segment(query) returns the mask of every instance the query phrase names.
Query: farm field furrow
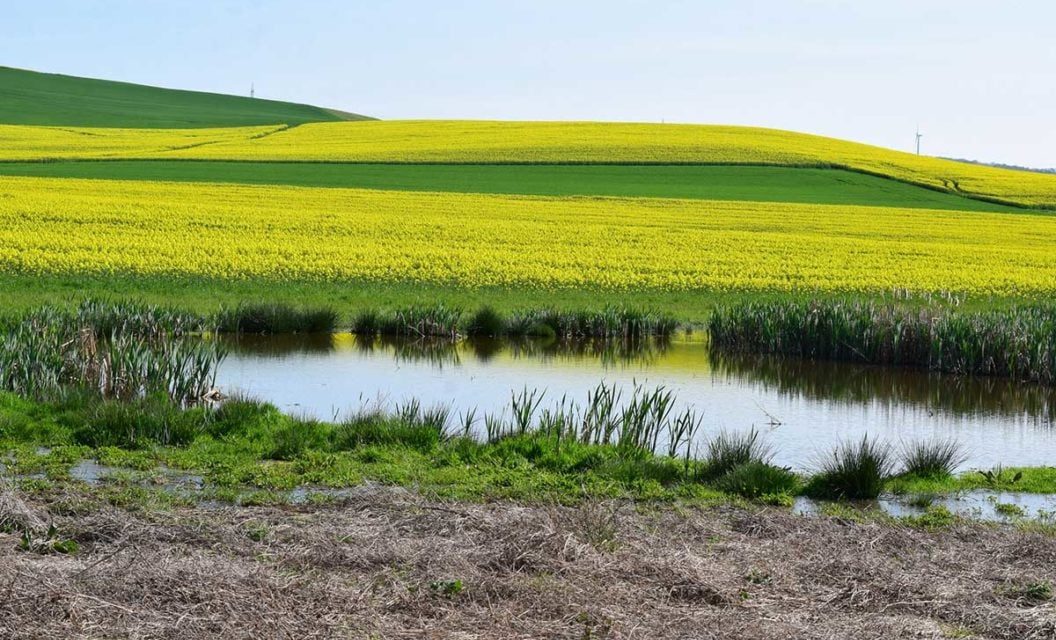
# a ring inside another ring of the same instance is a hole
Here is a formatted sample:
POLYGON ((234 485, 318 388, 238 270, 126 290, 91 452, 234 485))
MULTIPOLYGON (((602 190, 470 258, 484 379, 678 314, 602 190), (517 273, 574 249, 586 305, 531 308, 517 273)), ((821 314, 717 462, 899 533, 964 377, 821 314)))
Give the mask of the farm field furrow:
POLYGON ((1046 216, 869 207, 680 200, 472 195, 288 187, 32 178, 0 178, 0 271, 28 275, 99 275, 260 280, 276 283, 321 282, 421 283, 440 286, 649 291, 875 292, 901 288, 917 291, 953 291, 982 296, 1043 296, 1056 292, 1056 219, 1046 216))
POLYGON ((215 162, 199 161, 113 161, 91 162, 0 163, 0 175, 77 178, 287 185, 318 187, 342 187, 410 191, 428 191, 556 196, 581 195, 863 205, 942 209, 1015 212, 1023 210, 961 197, 891 180, 848 171, 755 166, 629 166, 599 165, 445 165, 215 162))

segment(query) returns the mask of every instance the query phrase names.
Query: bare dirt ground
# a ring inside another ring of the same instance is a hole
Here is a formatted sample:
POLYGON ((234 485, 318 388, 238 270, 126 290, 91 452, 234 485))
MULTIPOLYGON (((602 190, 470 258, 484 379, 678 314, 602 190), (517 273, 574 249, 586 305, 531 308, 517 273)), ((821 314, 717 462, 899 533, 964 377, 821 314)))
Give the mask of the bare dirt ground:
POLYGON ((10 532, 56 525, 61 535, 76 540, 81 548, 73 555, 19 549, 19 533, 0 534, 0 638, 712 638, 909 638, 970 637, 1019 639, 1056 637, 1056 604, 1030 585, 1056 582, 1056 538, 1005 527, 964 524, 931 532, 895 524, 797 516, 778 509, 643 507, 625 503, 592 504, 576 508, 434 502, 402 490, 366 489, 343 503, 325 506, 192 508, 136 514, 107 506, 73 513, 74 502, 37 503, 9 491, 0 493, 0 524, 10 532))

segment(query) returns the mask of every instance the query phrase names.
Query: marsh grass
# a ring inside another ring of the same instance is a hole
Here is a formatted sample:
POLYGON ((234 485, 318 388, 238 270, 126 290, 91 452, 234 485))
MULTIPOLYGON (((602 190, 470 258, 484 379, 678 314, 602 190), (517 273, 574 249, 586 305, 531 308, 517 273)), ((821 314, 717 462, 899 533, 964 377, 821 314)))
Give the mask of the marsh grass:
POLYGON ((966 459, 963 449, 956 440, 948 439, 929 442, 919 441, 903 445, 902 453, 903 469, 904 473, 915 475, 922 478, 949 478, 966 459))
POLYGON ((509 319, 506 331, 509 335, 568 338, 598 338, 621 339, 641 338, 651 336, 669 336, 677 330, 679 324, 673 317, 656 311, 626 307, 610 306, 598 311, 564 311, 553 309, 525 311, 515 314, 509 319))
POLYGON ((492 337, 574 339, 596 338, 608 341, 628 341, 670 336, 677 330, 679 323, 671 316, 654 311, 627 307, 610 306, 598 311, 571 311, 548 308, 520 311, 509 314, 500 313, 490 306, 484 306, 467 315, 460 308, 439 304, 417 304, 386 312, 371 309, 363 310, 352 321, 352 332, 362 335, 374 335, 457 338, 461 336, 480 337, 492 337))
POLYGON ((203 414, 197 411, 189 413, 182 411, 164 397, 150 397, 131 401, 108 400, 98 403, 91 403, 86 420, 78 429, 78 441, 94 447, 104 447, 108 446, 132 449, 148 447, 154 444, 169 446, 184 446, 190 444, 204 429, 203 414))
POLYGON ((489 306, 483 306, 470 316, 465 326, 465 333, 470 336, 485 337, 499 337, 507 333, 507 321, 504 316, 489 306))
POLYGON ((0 389, 37 399, 53 399, 73 389, 86 391, 102 398, 128 401, 161 395, 178 404, 187 405, 197 403, 213 393, 217 367, 226 355, 225 348, 215 341, 204 340, 191 333, 202 329, 201 322, 191 317, 154 306, 88 301, 73 310, 56 307, 45 307, 28 314, 20 321, 9 326, 0 339, 0 389))
POLYGON ((372 337, 378 334, 381 326, 381 316, 376 310, 370 309, 366 309, 356 314, 353 319, 351 328, 352 332, 360 336, 372 337))
POLYGON ((845 442, 839 445, 821 462, 819 473, 812 477, 807 487, 808 494, 820 498, 857 500, 877 498, 883 490, 885 482, 891 477, 894 466, 894 456, 890 446, 863 436, 862 440, 855 442, 845 442))
POLYGON ((432 451, 451 437, 447 430, 450 412, 449 407, 439 405, 424 411, 416 400, 397 406, 395 412, 389 414, 379 409, 362 410, 333 427, 329 442, 333 450, 348 451, 370 446, 401 446, 420 451, 432 451))
POLYGON ((379 333, 389 336, 458 338, 460 334, 461 310, 441 304, 417 304, 399 309, 388 315, 380 315, 377 328, 379 333))
POLYGON ((242 334, 283 334, 306 333, 330 333, 336 330, 338 323, 338 313, 331 308, 297 308, 289 305, 277 303, 260 303, 256 304, 241 304, 233 308, 221 309, 216 318, 216 325, 219 332, 242 334))
POLYGON ((723 491, 750 499, 758 499, 766 497, 788 496, 794 494, 799 486, 799 478, 789 469, 780 467, 758 460, 754 460, 737 466, 716 480, 715 486, 723 491))
POLYGON ((853 300, 752 302, 717 308, 707 323, 713 345, 721 350, 789 355, 803 358, 918 367, 946 373, 1005 377, 1048 384, 1056 384, 1056 306, 1018 306, 998 311, 970 312, 948 307, 917 309, 912 307, 853 300))
POLYGON ((768 464, 773 455, 769 446, 761 440, 758 431, 752 429, 746 432, 736 432, 722 431, 708 442, 707 446, 703 476, 707 480, 718 480, 742 466, 768 464))
MULTIPOLYGON (((412 400, 388 409, 376 403, 338 422, 286 415, 274 406, 245 397, 227 398, 215 406, 180 407, 161 395, 133 401, 106 400, 82 389, 69 389, 62 397, 41 404, 0 393, 0 437, 7 443, 63 445, 47 456, 19 452, 15 463, 21 474, 40 471, 62 479, 71 465, 93 447, 101 463, 147 469, 159 464, 201 470, 211 483, 226 487, 250 485, 270 489, 315 483, 354 483, 369 479, 406 486, 423 480, 433 490, 482 497, 551 495, 561 501, 575 501, 580 494, 669 498, 733 494, 764 503, 788 506, 800 492, 817 498, 852 499, 877 497, 893 467, 890 448, 866 439, 837 447, 815 476, 804 481, 788 469, 772 465, 770 450, 755 433, 720 433, 700 448, 692 436, 703 421, 692 410, 666 412, 663 387, 624 391, 612 385, 600 385, 589 393, 592 403, 580 404, 566 396, 547 406, 542 392, 526 389, 513 393, 505 411, 483 416, 483 429, 475 411, 466 411, 453 420, 449 406, 426 408, 412 400)), ((1026 491, 1051 491, 1052 476, 1028 470, 1026 491)), ((979 486, 975 476, 944 480, 937 492, 979 486)), ((889 484, 898 493, 902 475, 889 484)))

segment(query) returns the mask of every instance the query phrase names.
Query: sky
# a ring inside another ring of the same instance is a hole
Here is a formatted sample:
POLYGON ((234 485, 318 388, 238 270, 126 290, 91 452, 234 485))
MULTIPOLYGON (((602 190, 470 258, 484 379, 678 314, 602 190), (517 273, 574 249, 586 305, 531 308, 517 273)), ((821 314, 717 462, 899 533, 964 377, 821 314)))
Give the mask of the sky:
POLYGON ((147 0, 7 0, 0 23, 0 65, 187 89, 247 95, 254 84, 257 96, 319 105, 390 119, 424 118, 688 122, 765 126, 827 135, 912 151, 917 126, 924 135, 921 153, 1039 167, 1056 167, 1056 4, 1050 0, 1009 1, 945 0, 739 0, 735 1, 619 0, 507 1, 205 0, 174 2, 147 0))

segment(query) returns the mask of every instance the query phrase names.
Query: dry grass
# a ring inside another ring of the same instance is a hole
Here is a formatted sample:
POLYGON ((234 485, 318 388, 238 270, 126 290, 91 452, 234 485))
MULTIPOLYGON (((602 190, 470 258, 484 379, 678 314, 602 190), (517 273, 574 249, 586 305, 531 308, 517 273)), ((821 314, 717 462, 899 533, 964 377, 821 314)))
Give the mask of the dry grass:
POLYGON ((1052 638, 1056 631, 1056 607, 1016 597, 1024 584, 1056 580, 1056 539, 1013 529, 968 524, 933 533, 884 523, 849 523, 840 519, 799 517, 777 510, 640 508, 624 503, 591 504, 577 508, 439 503, 400 490, 368 489, 336 506, 268 508, 197 508, 137 514, 95 504, 85 510, 85 496, 56 496, 44 504, 7 495, 3 504, 31 510, 37 522, 52 521, 81 544, 74 556, 18 551, 16 535, 0 533, 0 637, 321 638, 887 638, 916 637, 1052 638))

